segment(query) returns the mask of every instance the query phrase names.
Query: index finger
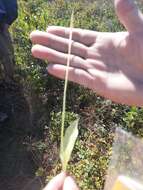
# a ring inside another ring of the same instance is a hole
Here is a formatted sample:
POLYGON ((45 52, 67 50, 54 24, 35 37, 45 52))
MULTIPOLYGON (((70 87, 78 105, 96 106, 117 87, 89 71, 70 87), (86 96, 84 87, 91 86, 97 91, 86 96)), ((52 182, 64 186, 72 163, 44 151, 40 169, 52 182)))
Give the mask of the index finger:
MULTIPOLYGON (((73 35, 72 34, 72 39, 77 42, 81 43, 87 46, 90 46, 96 42, 96 37, 97 39, 98 32, 93 31, 89 30, 82 29, 76 28, 75 27, 72 31, 73 35)), ((47 32, 51 33, 64 38, 69 38, 70 32, 70 28, 58 26, 50 26, 47 28, 47 32)))

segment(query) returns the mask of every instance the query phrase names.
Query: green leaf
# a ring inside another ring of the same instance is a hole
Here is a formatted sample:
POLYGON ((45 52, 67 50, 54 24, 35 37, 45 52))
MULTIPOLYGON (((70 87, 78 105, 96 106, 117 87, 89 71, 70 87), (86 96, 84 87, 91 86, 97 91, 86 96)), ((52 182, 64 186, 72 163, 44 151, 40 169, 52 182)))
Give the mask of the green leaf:
POLYGON ((63 145, 60 151, 60 156, 62 164, 62 167, 63 171, 66 171, 67 165, 70 159, 72 151, 74 147, 76 140, 78 136, 78 127, 79 119, 78 119, 73 122, 71 124, 67 129, 65 133, 65 135, 63 139, 63 145))

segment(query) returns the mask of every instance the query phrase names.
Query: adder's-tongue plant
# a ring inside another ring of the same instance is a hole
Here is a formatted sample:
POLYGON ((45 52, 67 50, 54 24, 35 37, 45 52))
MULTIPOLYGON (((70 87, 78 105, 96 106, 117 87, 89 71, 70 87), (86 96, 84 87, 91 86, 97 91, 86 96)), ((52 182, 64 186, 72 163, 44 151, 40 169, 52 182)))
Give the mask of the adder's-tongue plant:
POLYGON ((69 162, 73 148, 74 148, 75 142, 78 136, 78 119, 71 123, 71 124, 66 130, 64 134, 64 130, 65 121, 66 107, 66 98, 67 94, 68 78, 69 74, 70 60, 72 44, 73 29, 74 23, 74 11, 72 11, 71 19, 70 24, 69 44, 68 49, 68 56, 66 69, 65 80, 64 90, 63 103, 62 117, 61 134, 61 138, 60 153, 60 157, 62 165, 62 170, 65 171, 66 171, 68 162, 69 162))

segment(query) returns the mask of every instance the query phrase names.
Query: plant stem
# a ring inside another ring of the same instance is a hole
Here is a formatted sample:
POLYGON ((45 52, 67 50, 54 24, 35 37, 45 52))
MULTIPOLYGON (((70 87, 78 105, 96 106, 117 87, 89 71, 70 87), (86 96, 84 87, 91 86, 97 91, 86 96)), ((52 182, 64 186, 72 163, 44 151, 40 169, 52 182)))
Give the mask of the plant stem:
MULTIPOLYGON (((70 23, 70 32, 69 39, 68 54, 67 65, 66 69, 65 78, 64 93, 63 100, 62 115, 62 119, 61 132, 61 151, 63 150, 63 146, 64 130, 65 121, 66 107, 66 102, 67 94, 68 78, 69 74, 70 60, 71 51, 72 43, 73 26, 74 16, 74 11, 72 11, 72 13, 70 23)), ((62 169, 65 170, 65 168, 62 169)))

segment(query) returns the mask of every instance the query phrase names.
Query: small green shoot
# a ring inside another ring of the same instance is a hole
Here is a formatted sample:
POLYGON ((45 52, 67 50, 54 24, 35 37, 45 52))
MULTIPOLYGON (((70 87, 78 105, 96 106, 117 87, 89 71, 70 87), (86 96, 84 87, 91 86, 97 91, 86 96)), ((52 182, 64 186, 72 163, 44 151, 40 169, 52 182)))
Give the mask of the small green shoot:
POLYGON ((78 120, 74 121, 66 131, 64 137, 64 126, 65 122, 66 106, 66 98, 67 94, 68 78, 69 73, 70 59, 72 43, 73 28, 74 16, 74 11, 72 11, 71 19, 70 24, 70 31, 69 40, 68 53, 68 57, 66 70, 65 79, 64 91, 63 104, 62 118, 61 135, 61 142, 60 153, 60 157, 62 165, 62 170, 65 171, 66 171, 67 166, 68 162, 70 159, 72 151, 74 147, 75 142, 78 136, 78 120))

